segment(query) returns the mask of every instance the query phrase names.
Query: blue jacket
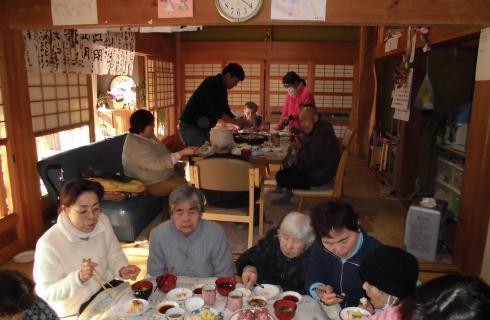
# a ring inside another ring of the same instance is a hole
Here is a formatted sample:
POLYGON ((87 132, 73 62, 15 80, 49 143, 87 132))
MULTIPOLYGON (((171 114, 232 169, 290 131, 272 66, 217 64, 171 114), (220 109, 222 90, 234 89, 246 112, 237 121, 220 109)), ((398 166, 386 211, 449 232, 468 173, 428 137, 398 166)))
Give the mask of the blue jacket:
MULTIPOLYGON (((349 299, 357 301, 365 295, 362 287, 363 281, 360 276, 359 267, 364 259, 375 249, 381 245, 379 241, 368 235, 361 229, 361 232, 356 249, 350 257, 344 260, 324 248, 321 240, 316 239, 312 246, 308 270, 306 275, 305 284, 306 291, 317 301, 318 297, 313 289, 320 283, 324 284, 331 285, 336 293, 345 293, 349 299)), ((352 303, 342 302, 340 307, 357 306, 352 303)))

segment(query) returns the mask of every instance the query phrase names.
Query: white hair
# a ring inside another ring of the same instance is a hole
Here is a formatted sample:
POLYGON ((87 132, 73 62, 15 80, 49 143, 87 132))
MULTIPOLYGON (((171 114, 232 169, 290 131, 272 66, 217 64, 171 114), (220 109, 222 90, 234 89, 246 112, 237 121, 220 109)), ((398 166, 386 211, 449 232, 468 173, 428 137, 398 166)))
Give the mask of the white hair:
POLYGON ((279 228, 278 233, 294 237, 305 242, 305 247, 308 248, 313 242, 315 238, 309 215, 294 211, 287 214, 283 219, 281 223, 279 228))

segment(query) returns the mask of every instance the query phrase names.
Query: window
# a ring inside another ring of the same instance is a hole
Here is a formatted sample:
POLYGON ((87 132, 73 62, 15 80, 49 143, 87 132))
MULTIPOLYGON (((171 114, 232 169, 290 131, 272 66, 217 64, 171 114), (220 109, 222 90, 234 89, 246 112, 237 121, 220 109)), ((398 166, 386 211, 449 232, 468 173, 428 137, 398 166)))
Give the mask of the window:
POLYGON ((148 65, 147 69, 148 77, 147 89, 148 101, 148 109, 154 114, 156 121, 155 125, 156 135, 160 138, 174 133, 176 125, 175 110, 175 101, 174 97, 175 93, 175 74, 174 63, 167 61, 154 58, 148 58, 148 65))

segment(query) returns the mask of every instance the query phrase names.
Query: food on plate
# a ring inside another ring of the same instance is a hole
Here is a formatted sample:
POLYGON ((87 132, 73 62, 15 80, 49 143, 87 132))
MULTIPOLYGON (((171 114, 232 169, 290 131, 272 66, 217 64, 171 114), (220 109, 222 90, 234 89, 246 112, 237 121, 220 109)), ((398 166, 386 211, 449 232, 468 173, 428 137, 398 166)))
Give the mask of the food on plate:
POLYGON ((275 144, 270 141, 267 141, 263 143, 262 146, 264 147, 271 148, 275 147, 275 144))
POLYGON ((188 318, 188 320, 220 320, 223 318, 218 315, 214 313, 208 309, 203 309, 198 313, 200 314, 193 315, 188 318))
POLYGON ((231 320, 268 320, 272 319, 272 318, 267 309, 268 308, 264 308, 260 309, 242 309, 235 312, 231 318, 231 320))
POLYGON ((347 319, 350 320, 364 318, 365 316, 364 314, 358 311, 347 311, 347 319))
POLYGON ((182 292, 178 293, 175 295, 177 299, 177 300, 181 300, 186 299, 187 295, 188 295, 187 292, 182 292))
POLYGON ((350 307, 343 309, 340 314, 342 320, 351 320, 358 319, 370 316, 370 314, 367 310, 357 307, 350 307))
POLYGON ((250 144, 244 143, 240 143, 236 144, 236 147, 242 149, 251 149, 252 146, 250 144))
POLYGON ((249 299, 248 302, 249 305, 254 308, 261 308, 266 306, 267 305, 267 301, 262 297, 253 297, 249 299))
POLYGON ((142 312, 144 307, 143 302, 142 302, 139 300, 133 299, 135 300, 132 300, 127 310, 126 311, 131 314, 133 313, 137 313, 142 312))

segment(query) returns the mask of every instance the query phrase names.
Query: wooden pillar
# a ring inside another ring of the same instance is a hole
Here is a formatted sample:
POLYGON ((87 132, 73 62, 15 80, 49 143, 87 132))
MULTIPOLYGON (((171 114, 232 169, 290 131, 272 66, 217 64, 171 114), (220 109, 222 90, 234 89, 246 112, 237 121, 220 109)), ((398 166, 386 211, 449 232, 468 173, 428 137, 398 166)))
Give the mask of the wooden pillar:
POLYGON ((461 268, 463 272, 480 275, 482 262, 489 222, 490 210, 490 80, 476 81, 473 100, 471 119, 468 135, 464 175, 459 217, 456 235, 456 262, 461 268))
POLYGON ((371 115, 375 110, 374 102, 375 86, 374 66, 375 58, 374 56, 375 52, 377 32, 376 27, 361 27, 359 55, 358 89, 357 100, 352 113, 352 119, 351 124, 352 128, 357 128, 357 135, 354 139, 354 150, 349 150, 356 155, 367 160, 369 150, 371 115))
POLYGON ((12 165, 10 169, 14 207, 14 212, 19 215, 24 227, 24 242, 27 247, 33 248, 37 240, 42 234, 44 230, 41 206, 41 197, 39 183, 39 177, 36 170, 37 156, 35 140, 32 128, 28 84, 24 53, 24 43, 21 31, 4 29, 3 33, 5 46, 5 67, 6 81, 5 85, 7 94, 5 108, 9 146, 9 155, 12 165))

